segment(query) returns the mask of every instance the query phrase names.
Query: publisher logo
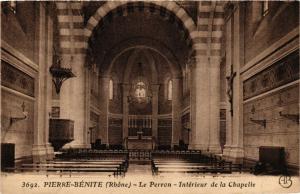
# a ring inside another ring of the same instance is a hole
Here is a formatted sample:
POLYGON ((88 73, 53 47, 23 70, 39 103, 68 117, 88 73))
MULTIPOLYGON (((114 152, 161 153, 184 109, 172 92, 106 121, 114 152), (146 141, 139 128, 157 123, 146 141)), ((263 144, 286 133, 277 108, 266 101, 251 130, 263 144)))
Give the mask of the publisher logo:
POLYGON ((292 181, 290 176, 281 176, 279 179, 279 184, 284 188, 288 188, 292 186, 292 181))

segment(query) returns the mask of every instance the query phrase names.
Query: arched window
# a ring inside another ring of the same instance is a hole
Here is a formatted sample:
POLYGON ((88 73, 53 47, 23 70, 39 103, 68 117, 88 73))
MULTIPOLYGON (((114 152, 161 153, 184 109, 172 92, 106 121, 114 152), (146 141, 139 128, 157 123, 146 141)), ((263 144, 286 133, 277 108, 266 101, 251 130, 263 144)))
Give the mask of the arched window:
POLYGON ((112 100, 113 98, 113 92, 114 88, 113 87, 113 81, 114 80, 110 79, 109 86, 109 99, 112 100))
POLYGON ((169 80, 168 83, 168 93, 167 98, 168 100, 172 100, 172 80, 169 80))

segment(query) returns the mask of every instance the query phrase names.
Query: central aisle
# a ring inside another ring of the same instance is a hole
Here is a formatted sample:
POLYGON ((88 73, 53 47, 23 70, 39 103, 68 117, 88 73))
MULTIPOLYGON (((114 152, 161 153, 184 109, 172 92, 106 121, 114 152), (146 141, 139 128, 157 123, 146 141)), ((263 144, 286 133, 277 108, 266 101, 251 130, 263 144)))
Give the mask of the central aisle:
POLYGON ((135 163, 137 162, 131 163, 130 161, 129 165, 128 170, 126 174, 126 176, 139 175, 145 175, 150 176, 152 175, 151 166, 149 162, 135 163))

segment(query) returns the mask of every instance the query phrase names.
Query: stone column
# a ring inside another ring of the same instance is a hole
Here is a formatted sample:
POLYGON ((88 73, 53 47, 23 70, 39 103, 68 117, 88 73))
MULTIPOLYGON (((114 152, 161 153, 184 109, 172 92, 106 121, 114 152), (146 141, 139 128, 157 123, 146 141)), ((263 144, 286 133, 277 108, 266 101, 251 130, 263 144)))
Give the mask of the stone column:
POLYGON ((123 139, 124 139, 128 137, 128 120, 129 110, 128 99, 130 87, 130 85, 125 83, 122 85, 123 89, 123 139))
POLYGON ((152 135, 155 139, 157 142, 158 134, 158 101, 159 85, 157 84, 152 84, 152 135))
POLYGON ((210 63, 209 67, 210 71, 210 88, 209 86, 210 92, 210 116, 209 114, 210 122, 209 143, 209 151, 215 153, 221 153, 220 138, 220 57, 212 57, 211 55, 210 59, 210 63))
POLYGON ((48 57, 46 52, 47 48, 47 43, 46 24, 47 20, 45 13, 45 8, 40 4, 37 13, 38 11, 37 27, 37 35, 36 37, 38 41, 36 45, 38 49, 38 58, 39 68, 38 77, 35 83, 36 92, 35 90, 36 101, 34 107, 35 112, 34 113, 34 143, 32 147, 33 162, 45 162, 47 158, 46 142, 47 140, 45 135, 47 132, 49 127, 48 123, 48 111, 51 111, 48 108, 47 100, 49 100, 48 97, 47 83, 48 79, 47 58, 48 57))
POLYGON ((177 145, 179 144, 179 140, 181 137, 181 108, 182 90, 182 80, 179 78, 173 78, 172 81, 173 86, 172 87, 172 142, 172 146, 177 145))
MULTIPOLYGON (((84 66, 85 58, 84 54, 77 54, 72 56, 70 63, 72 67, 72 71, 77 76, 65 82, 69 82, 69 85, 71 92, 68 97, 70 101, 68 103, 69 107, 69 112, 68 114, 70 119, 74 121, 74 140, 68 144, 65 145, 65 147, 80 148, 84 148, 89 147, 87 140, 87 136, 88 130, 87 126, 86 113, 87 109, 86 104, 86 97, 89 93, 85 90, 89 89, 85 87, 86 78, 86 70, 84 66)), ((61 99, 65 103, 66 98, 63 100, 61 95, 61 99)))
POLYGON ((102 143, 105 144, 109 144, 108 137, 108 117, 109 99, 109 85, 110 77, 106 76, 101 76, 100 79, 100 101, 99 103, 101 112, 100 113, 100 123, 99 128, 98 139, 101 139, 102 143))
POLYGON ((190 149, 196 149, 207 150, 209 145, 209 124, 210 126, 209 117, 209 104, 210 100, 209 89, 209 82, 206 80, 209 80, 208 61, 207 57, 202 55, 203 54, 196 52, 196 59, 195 64, 191 66, 191 122, 192 126, 191 133, 191 137, 190 149))

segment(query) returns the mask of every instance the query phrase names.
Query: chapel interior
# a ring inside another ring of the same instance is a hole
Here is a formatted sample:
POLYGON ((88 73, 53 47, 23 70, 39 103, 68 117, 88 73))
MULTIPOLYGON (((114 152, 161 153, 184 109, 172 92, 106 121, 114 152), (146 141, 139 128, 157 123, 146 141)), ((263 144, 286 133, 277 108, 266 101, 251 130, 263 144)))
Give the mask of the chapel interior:
POLYGON ((1 3, 1 171, 15 172, 32 171, 77 171, 125 175, 127 168, 137 164, 151 169, 153 175, 171 172, 196 173, 221 173, 288 174, 299 175, 299 2, 294 1, 106 1, 7 1, 1 3))

